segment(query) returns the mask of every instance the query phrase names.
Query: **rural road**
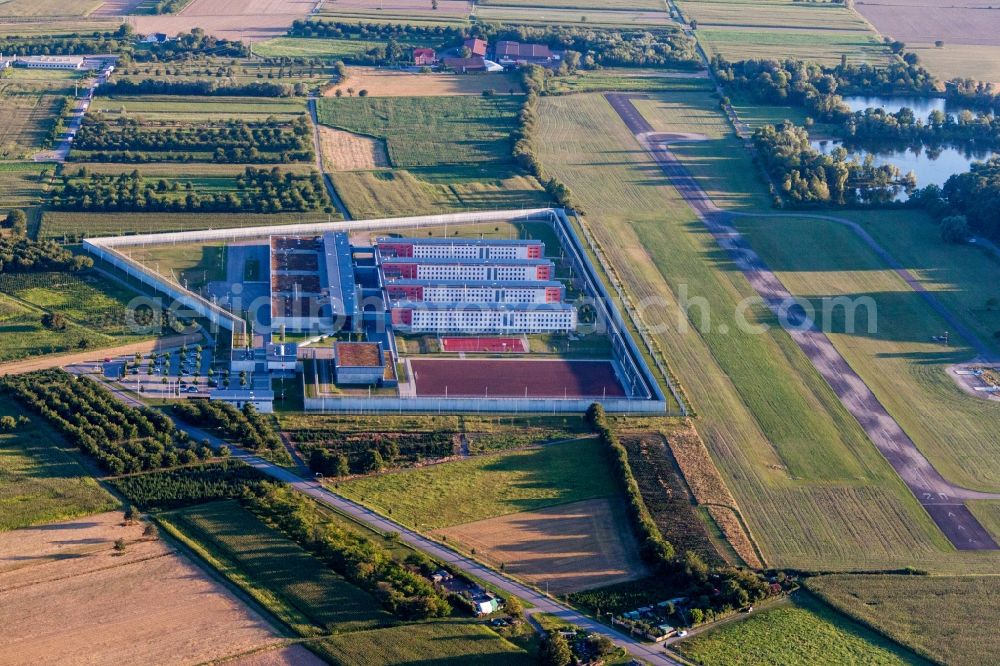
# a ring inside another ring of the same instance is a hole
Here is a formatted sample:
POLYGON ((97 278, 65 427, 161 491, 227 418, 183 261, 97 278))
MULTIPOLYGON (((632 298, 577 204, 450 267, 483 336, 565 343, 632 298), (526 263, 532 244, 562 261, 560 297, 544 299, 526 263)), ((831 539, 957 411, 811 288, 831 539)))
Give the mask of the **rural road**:
MULTIPOLYGON (((667 147, 671 134, 657 134, 631 102, 631 95, 610 93, 605 96, 639 142, 653 158, 678 192, 702 221, 721 249, 726 252, 767 305, 783 323, 788 333, 831 387, 847 410, 856 418, 871 440, 900 476, 933 520, 958 550, 996 550, 1000 547, 964 504, 968 499, 1000 499, 1000 493, 987 493, 969 490, 948 482, 931 464, 834 346, 827 336, 816 328, 780 281, 731 223, 731 214, 718 208, 686 168, 667 147)), ((926 299, 933 295, 921 291, 926 299)))
POLYGON ((98 358, 125 356, 137 353, 145 354, 154 351, 179 347, 185 344, 199 343, 203 338, 201 333, 196 334, 168 336, 115 347, 92 349, 85 351, 59 355, 50 355, 0 364, 0 375, 15 374, 21 374, 41 370, 88 362, 98 358))
POLYGON ((55 149, 35 154, 33 158, 34 162, 65 162, 77 133, 90 106, 92 97, 97 87, 105 83, 110 73, 110 68, 106 66, 92 80, 84 97, 73 99, 74 107, 66 127, 65 133, 60 143, 55 149))
MULTIPOLYGON (((287 469, 265 460, 225 441, 204 430, 175 420, 177 427, 199 441, 207 440, 214 449, 226 443, 232 449, 232 456, 270 477, 289 485, 319 502, 345 514, 382 533, 397 533, 402 541, 438 560, 524 600, 527 614, 548 613, 588 631, 604 635, 633 656, 649 663, 667 666, 683 666, 666 654, 662 645, 655 645, 639 641, 598 622, 532 588, 456 552, 447 547, 374 512, 325 488, 315 481, 306 479, 287 469)), ((104 386, 125 403, 134 407, 148 406, 112 382, 103 382, 104 386)), ((80 375, 93 374, 95 365, 82 364, 65 368, 69 372, 80 375)))
POLYGON ((313 131, 315 160, 316 167, 320 173, 326 186, 329 195, 332 201, 342 216, 344 220, 352 220, 351 215, 336 190, 331 178, 326 172, 324 167, 318 117, 317 102, 315 95, 310 95, 308 102, 309 113, 313 131))

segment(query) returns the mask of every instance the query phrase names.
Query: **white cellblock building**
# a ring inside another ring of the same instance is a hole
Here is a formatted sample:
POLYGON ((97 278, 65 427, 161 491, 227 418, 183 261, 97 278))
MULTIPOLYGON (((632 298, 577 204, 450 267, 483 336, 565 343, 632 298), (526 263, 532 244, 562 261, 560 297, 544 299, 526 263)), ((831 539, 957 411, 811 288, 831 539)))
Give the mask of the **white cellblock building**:
POLYGON ((397 280, 386 284, 386 293, 390 302, 402 300, 423 301, 434 303, 458 302, 475 303, 504 303, 508 304, 527 303, 541 304, 562 302, 565 292, 564 286, 558 281, 523 282, 519 281, 489 282, 471 281, 397 280))
POLYGON ((548 281, 554 277, 554 264, 546 259, 477 259, 443 258, 424 259, 414 258, 381 258, 381 269, 386 282, 401 279, 462 281, 548 281))
POLYGON ((544 242, 533 240, 505 240, 457 238, 381 238, 376 241, 380 252, 385 257, 438 258, 491 259, 539 259, 544 257, 544 242))
POLYGON ((555 332, 566 332, 575 330, 577 323, 576 309, 571 305, 563 303, 531 304, 494 304, 438 303, 401 301, 393 304, 391 310, 393 326, 403 332, 414 333, 462 333, 494 333, 501 334, 555 332))

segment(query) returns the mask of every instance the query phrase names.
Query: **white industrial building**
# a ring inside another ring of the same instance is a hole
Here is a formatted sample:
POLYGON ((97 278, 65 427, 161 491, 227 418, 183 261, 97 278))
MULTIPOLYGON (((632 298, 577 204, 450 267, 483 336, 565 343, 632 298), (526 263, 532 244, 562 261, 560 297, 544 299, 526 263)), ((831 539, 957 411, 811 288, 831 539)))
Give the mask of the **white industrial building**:
POLYGON ((489 259, 539 259, 544 257, 544 243, 536 240, 509 240, 454 238, 379 238, 377 244, 380 254, 385 257, 489 259))
POLYGON ((577 313, 572 305, 562 303, 506 305, 502 304, 436 303, 403 301, 392 305, 392 325, 404 333, 509 333, 567 332, 575 330, 577 325, 577 313))

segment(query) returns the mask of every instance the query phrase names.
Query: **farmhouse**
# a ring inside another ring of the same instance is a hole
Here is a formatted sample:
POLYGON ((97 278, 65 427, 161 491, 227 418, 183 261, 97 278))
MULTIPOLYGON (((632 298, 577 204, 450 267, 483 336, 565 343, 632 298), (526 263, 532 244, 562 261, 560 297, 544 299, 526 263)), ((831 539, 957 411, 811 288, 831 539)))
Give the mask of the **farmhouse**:
POLYGON ((550 64, 556 58, 547 45, 539 44, 524 44, 512 41, 502 40, 497 42, 495 50, 495 59, 502 65, 507 66, 533 64, 544 65, 550 64))
POLYGON ((458 73, 479 72, 487 70, 487 66, 483 57, 479 56, 464 58, 444 58, 442 62, 445 67, 458 73))
POLYGON ((85 70, 85 58, 82 56, 18 56, 14 63, 17 66, 32 69, 85 70))
POLYGON ((472 56, 477 56, 481 58, 485 57, 489 43, 485 40, 477 38, 472 38, 464 41, 463 46, 468 49, 472 56))
POLYGON ((429 66, 433 65, 438 61, 434 49, 428 48, 415 48, 413 51, 413 58, 415 66, 429 66))

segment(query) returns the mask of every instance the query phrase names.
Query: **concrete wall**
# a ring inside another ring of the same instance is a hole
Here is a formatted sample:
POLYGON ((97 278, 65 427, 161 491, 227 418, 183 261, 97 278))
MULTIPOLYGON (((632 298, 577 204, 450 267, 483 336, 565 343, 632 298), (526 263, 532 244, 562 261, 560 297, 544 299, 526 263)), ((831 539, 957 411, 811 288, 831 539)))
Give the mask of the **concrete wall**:
POLYGON ((602 404, 607 412, 629 414, 664 414, 667 405, 663 400, 591 399, 517 399, 433 397, 392 398, 380 397, 305 397, 304 402, 306 411, 360 413, 398 413, 407 412, 430 413, 529 413, 583 413, 595 402, 602 404))

